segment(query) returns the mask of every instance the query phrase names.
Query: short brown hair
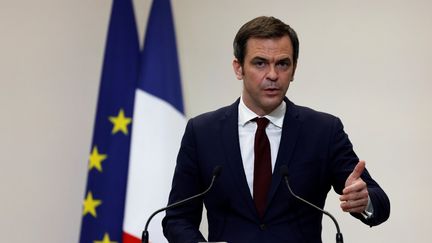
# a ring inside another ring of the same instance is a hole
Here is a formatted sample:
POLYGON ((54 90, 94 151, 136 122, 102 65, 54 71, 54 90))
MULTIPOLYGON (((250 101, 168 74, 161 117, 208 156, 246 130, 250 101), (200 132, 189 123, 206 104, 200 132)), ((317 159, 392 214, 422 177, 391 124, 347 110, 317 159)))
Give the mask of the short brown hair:
POLYGON ((243 25, 239 30, 236 35, 233 43, 234 53, 235 58, 243 65, 246 52, 246 47, 247 41, 251 38, 278 38, 282 37, 286 35, 290 38, 293 48, 293 61, 295 65, 297 62, 299 50, 299 41, 296 32, 288 25, 284 23, 280 20, 274 17, 261 16, 256 18, 255 18, 243 25))

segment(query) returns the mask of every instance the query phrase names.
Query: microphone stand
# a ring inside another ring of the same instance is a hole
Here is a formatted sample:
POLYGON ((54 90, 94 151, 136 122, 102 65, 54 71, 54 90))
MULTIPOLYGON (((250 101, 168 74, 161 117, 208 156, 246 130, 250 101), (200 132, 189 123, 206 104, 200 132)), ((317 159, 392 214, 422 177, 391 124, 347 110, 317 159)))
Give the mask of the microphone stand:
POLYGON ((193 196, 174 203, 167 206, 163 208, 157 210, 153 213, 151 215, 148 219, 145 225, 144 232, 143 230, 141 239, 142 243, 148 243, 149 241, 149 236, 148 227, 151 220, 154 216, 163 211, 173 208, 177 207, 187 202, 202 196, 206 194, 212 187, 217 176, 219 176, 220 172, 222 168, 221 166, 216 166, 213 171, 213 174, 211 182, 208 188, 204 191, 198 194, 193 196))
POLYGON ((281 166, 280 171, 281 171, 281 175, 284 177, 285 183, 289 190, 292 195, 299 200, 318 210, 331 218, 334 223, 336 227, 337 232, 336 235, 336 243, 343 243, 343 236, 341 232, 338 224, 337 221, 334 216, 329 213, 328 211, 324 210, 302 198, 296 195, 292 190, 289 184, 288 177, 288 170, 287 166, 281 166))

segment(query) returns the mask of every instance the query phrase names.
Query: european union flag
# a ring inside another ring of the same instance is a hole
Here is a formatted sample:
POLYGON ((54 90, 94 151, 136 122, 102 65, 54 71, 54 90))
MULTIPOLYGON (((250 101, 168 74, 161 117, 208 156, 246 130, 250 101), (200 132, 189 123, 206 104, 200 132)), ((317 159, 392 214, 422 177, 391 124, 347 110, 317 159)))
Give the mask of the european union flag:
POLYGON ((122 231, 125 203, 126 186, 128 169, 134 101, 138 77, 139 59, 139 41, 133 8, 131 0, 113 0, 112 9, 106 45, 97 109, 92 146, 89 159, 88 178, 83 207, 80 243, 122 242, 122 231))

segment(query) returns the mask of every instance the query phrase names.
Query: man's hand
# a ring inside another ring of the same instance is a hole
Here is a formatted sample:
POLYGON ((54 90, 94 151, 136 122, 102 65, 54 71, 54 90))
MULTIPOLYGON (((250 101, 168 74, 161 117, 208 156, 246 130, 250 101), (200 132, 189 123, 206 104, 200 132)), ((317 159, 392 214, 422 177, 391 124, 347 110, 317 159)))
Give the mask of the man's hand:
POLYGON ((360 213, 364 212, 367 206, 368 202, 368 192, 366 184, 360 177, 363 172, 365 168, 365 161, 360 160, 356 166, 351 174, 350 174, 345 183, 345 187, 342 192, 343 193, 340 197, 341 204, 340 205, 343 211, 353 213, 360 213))

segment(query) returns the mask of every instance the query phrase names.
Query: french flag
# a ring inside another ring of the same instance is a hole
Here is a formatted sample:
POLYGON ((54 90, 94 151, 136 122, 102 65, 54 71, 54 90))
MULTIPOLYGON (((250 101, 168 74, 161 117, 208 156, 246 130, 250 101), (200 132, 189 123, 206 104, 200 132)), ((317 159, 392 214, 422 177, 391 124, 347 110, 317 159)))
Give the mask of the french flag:
MULTIPOLYGON (((141 59, 140 76, 136 92, 133 125, 134 132, 132 138, 127 190, 125 219, 123 228, 125 233, 140 237, 146 220, 152 212, 166 205, 171 185, 171 179, 174 171, 176 158, 186 123, 183 106, 179 67, 176 48, 175 34, 171 8, 169 0, 154 0, 152 6, 148 22, 141 59)), ((163 213, 154 218, 149 226, 150 240, 154 243, 167 242, 163 236, 161 224, 163 213)))
MULTIPOLYGON (((100 243, 113 242, 136 243, 141 242, 141 235, 147 219, 151 213, 167 204, 168 197, 177 154, 186 123, 183 106, 179 67, 176 46, 173 16, 169 0, 153 0, 146 31, 143 50, 140 52, 132 0, 113 0, 112 10, 107 38, 91 151, 89 157, 89 169, 86 190, 84 195, 80 243, 100 243)), ((151 243, 167 242, 162 233, 161 221, 164 214, 155 217, 149 227, 151 243)))

